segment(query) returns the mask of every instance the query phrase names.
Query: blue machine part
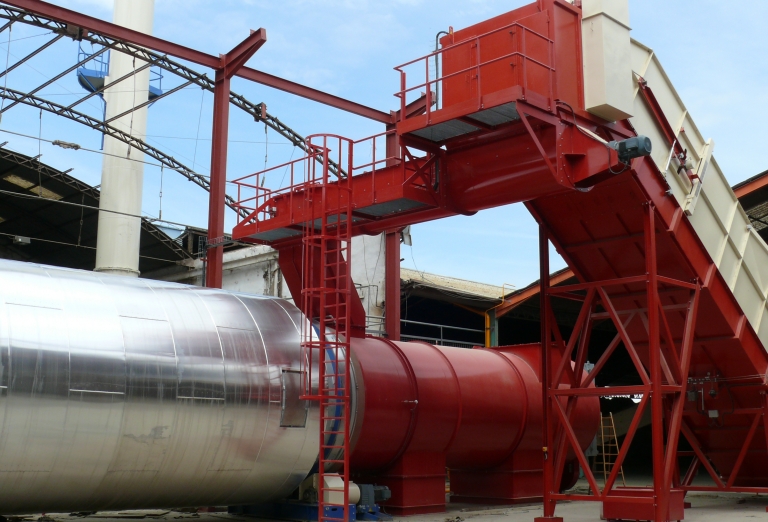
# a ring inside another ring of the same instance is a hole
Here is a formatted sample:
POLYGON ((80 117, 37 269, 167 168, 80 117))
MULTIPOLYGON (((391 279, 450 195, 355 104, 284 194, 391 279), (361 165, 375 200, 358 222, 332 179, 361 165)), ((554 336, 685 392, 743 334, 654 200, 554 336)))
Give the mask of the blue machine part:
MULTIPOLYGON (((341 422, 340 417, 342 416, 343 402, 339 401, 338 405, 334 407, 333 416, 336 417, 332 425, 330 431, 335 432, 339 432, 340 424, 341 422)), ((326 349, 326 358, 331 361, 332 369, 333 367, 332 373, 338 376, 338 362, 336 361, 334 352, 330 349, 326 349)), ((325 442, 330 446, 335 446, 340 445, 336 439, 344 436, 336 433, 331 436, 331 440, 325 442)), ((335 395, 340 395, 339 389, 340 385, 339 381, 334 383, 335 391, 335 395)), ((324 458, 330 458, 330 449, 327 449, 324 458)))
POLYGON ((391 520, 391 516, 381 512, 378 502, 386 501, 391 498, 391 491, 386 486, 377 486, 370 484, 357 484, 360 491, 360 499, 357 505, 357 520, 373 521, 386 520, 391 520))
MULTIPOLYGON (((314 503, 307 503, 290 500, 249 506, 231 506, 228 510, 229 514, 248 515, 271 519, 303 521, 318 521, 318 504, 314 503)), ((324 517, 328 519, 336 519, 343 522, 343 511, 341 506, 329 506, 325 508, 324 517)), ((359 519, 356 505, 350 503, 349 508, 349 521, 360 520, 379 520, 377 519, 359 519)))
MULTIPOLYGON (((313 522, 318 520, 318 504, 288 500, 264 504, 243 506, 231 506, 227 509, 230 514, 255 516, 257 517, 271 519, 313 522)), ((382 512, 378 505, 368 506, 361 506, 349 504, 349 521, 364 521, 375 522, 392 520, 391 516, 382 512)), ((326 506, 324 518, 337 520, 343 522, 343 513, 340 506, 326 506)))
MULTIPOLYGON (((86 90, 90 92, 94 92, 98 91, 104 87, 105 79, 109 72, 109 58, 111 50, 94 58, 76 71, 79 84, 86 90)), ((162 82, 163 76, 161 70, 156 67, 150 67, 150 79, 148 99, 153 100, 162 94, 162 82)), ((81 41, 78 51, 78 62, 79 62, 96 53, 85 50, 81 41)), ((102 92, 98 94, 99 97, 103 98, 102 92)))
MULTIPOLYGON (((327 348, 326 351, 326 358, 330 363, 332 367, 332 373, 337 375, 337 363, 333 349, 327 348)), ((341 408, 343 408, 343 402, 339 401, 338 405, 334 408, 333 417, 341 417, 341 408)), ((336 439, 341 435, 335 434, 332 435, 330 440, 326 441, 329 446, 338 446, 336 439)), ((339 426, 341 421, 337 418, 331 427, 330 431, 336 432, 340 431, 339 426)), ((318 324, 313 322, 312 327, 316 336, 320 338, 320 334, 318 324)), ((340 382, 336 382, 334 385, 336 389, 336 395, 339 395, 340 382)), ((327 449, 324 457, 329 458, 330 449, 327 449)), ((311 472, 314 473, 318 472, 317 463, 311 472)))
POLYGON ((376 505, 361 505, 357 504, 356 520, 361 521, 369 521, 373 522, 378 521, 387 521, 392 520, 392 516, 382 512, 380 506, 376 505))

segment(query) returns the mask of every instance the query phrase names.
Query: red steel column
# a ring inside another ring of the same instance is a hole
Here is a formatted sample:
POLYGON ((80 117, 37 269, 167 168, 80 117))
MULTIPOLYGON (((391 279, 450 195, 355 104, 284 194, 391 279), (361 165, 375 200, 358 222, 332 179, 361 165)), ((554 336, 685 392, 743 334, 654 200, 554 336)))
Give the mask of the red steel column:
POLYGON ((400 336, 401 285, 400 266, 400 252, 401 254, 400 234, 399 230, 386 231, 385 254, 385 329, 388 339, 394 341, 400 341, 400 336))
POLYGON ((223 240, 224 230, 228 130, 229 114, 230 80, 267 40, 265 29, 251 32, 250 36, 225 55, 220 56, 220 67, 216 69, 215 78, 213 120, 208 227, 208 245, 216 245, 207 249, 206 258, 205 287, 222 288, 223 245, 215 244, 223 240))
POLYGON ((562 522, 562 517, 554 517, 556 502, 551 495, 556 492, 553 456, 551 451, 553 440, 553 425, 552 404, 550 395, 551 387, 551 362, 550 358, 551 338, 549 319, 549 298, 548 294, 549 286, 549 243, 548 232, 544 224, 539 224, 539 231, 540 287, 541 356, 541 375, 543 408, 542 415, 543 489, 543 517, 536 517, 534 522, 562 522))
MULTIPOLYGON (((215 78, 210 182, 208 229, 208 244, 210 245, 224 236, 227 152, 230 87, 230 79, 223 68, 217 70, 215 78)), ((206 254, 206 287, 222 288, 223 245, 213 247, 208 247, 206 254)))
POLYGON ((645 236, 645 249, 647 278, 647 295, 650 373, 651 385, 652 446, 653 481, 655 518, 656 522, 663 522, 667 520, 666 512, 669 504, 668 491, 664 486, 664 428, 663 397, 661 391, 660 333, 656 250, 655 237, 654 206, 646 203, 645 236))
MULTIPOLYGON (((400 318, 401 304, 401 287, 400 264, 401 247, 400 240, 400 229, 386 231, 385 250, 385 331, 389 340, 394 341, 399 341, 401 328, 400 318)), ((386 156, 387 160, 386 165, 389 167, 395 164, 395 158, 401 158, 401 151, 398 137, 395 131, 396 127, 393 122, 387 126, 387 134, 385 138, 386 156)), ((399 119, 399 114, 393 112, 391 115, 394 122, 399 119)))

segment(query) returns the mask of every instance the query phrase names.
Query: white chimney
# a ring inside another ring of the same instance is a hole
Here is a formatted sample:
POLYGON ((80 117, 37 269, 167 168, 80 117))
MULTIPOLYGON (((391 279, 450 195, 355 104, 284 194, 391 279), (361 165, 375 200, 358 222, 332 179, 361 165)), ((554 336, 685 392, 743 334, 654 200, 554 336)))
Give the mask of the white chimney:
MULTIPOLYGON (((142 206, 143 166, 144 154, 111 137, 105 135, 100 208, 132 215, 140 215, 142 206)), ((138 276, 141 223, 139 218, 108 212, 99 212, 95 271, 138 276)), ((104 96, 106 103, 106 120, 148 100, 150 71, 146 69, 106 90, 104 96)), ((148 34, 152 33, 154 9, 154 0, 115 0, 113 23, 148 34)), ((113 126, 144 141, 146 133, 147 106, 111 122, 113 126)), ((142 67, 146 63, 123 53, 111 51, 109 73, 105 80, 106 84, 142 67)))

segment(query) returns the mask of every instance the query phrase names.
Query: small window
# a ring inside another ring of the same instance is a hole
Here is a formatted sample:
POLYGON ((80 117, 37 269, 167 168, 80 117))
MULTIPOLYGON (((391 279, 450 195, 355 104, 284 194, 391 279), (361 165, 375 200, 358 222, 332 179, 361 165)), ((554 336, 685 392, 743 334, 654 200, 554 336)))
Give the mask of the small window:
POLYGON ((281 420, 280 427, 304 428, 306 424, 308 408, 308 401, 301 400, 303 380, 303 372, 299 370, 283 369, 282 374, 281 420))

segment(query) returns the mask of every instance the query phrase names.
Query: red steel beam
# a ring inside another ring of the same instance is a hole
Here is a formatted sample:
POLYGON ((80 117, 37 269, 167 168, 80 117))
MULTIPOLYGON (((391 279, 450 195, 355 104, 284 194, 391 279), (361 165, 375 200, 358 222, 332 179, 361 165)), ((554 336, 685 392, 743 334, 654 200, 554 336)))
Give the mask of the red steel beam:
POLYGON ((647 275, 639 275, 637 276, 632 276, 600 281, 595 281, 564 286, 557 287, 550 290, 550 294, 555 294, 585 290, 598 287, 603 288, 607 287, 624 285, 632 283, 647 282, 647 275))
MULTIPOLYGON (((563 358, 570 358, 570 355, 565 354, 566 346, 559 329, 555 316, 550 306, 548 310, 550 323, 552 326, 550 327, 555 337, 555 345, 563 358)), ((570 385, 574 387, 578 386, 581 379, 577 380, 574 373, 574 369, 569 363, 563 366, 570 385)), ((560 380, 560 375, 557 379, 551 378, 552 382, 559 386, 560 380)))
POLYGON ((242 78, 305 98, 376 121, 387 124, 392 123, 392 116, 388 113, 327 93, 275 76, 251 68, 245 67, 236 75, 242 78))
POLYGON ((644 394, 642 397, 634 416, 626 433, 622 444, 613 466, 611 473, 604 483, 604 489, 602 493, 603 500, 605 500, 612 489, 631 446, 633 440, 639 426, 648 402, 648 395, 644 394))
MULTIPOLYGON (((508 313, 521 304, 539 293, 540 286, 536 285, 528 288, 524 289, 518 293, 514 294, 496 309, 496 317, 498 318, 508 313)), ((558 273, 550 275, 550 287, 555 286, 575 276, 573 271, 568 268, 558 273)))
MULTIPOLYGON (((602 497, 595 495, 571 494, 557 494, 552 497, 558 500, 569 501, 591 501, 600 500, 602 497)), ((650 497, 622 496, 613 496, 611 500, 617 503, 648 504, 654 503, 654 499, 650 497)))
POLYGON ((210 246, 216 240, 224 236, 224 205, 226 190, 226 172, 229 111, 230 79, 225 76, 223 69, 216 70, 214 93, 213 123, 209 203, 208 228, 208 245, 206 255, 206 278, 204 286, 214 288, 222 288, 223 278, 223 245, 210 246))
POLYGON ((677 139, 675 132, 665 115, 658 101, 652 91, 647 85, 647 83, 643 78, 639 78, 638 83, 639 91, 654 116, 655 120, 668 142, 670 146, 674 146, 675 151, 678 155, 684 153, 683 147, 677 139))
POLYGON ((221 66, 216 69, 214 92, 213 122, 208 223, 208 246, 206 254, 206 277, 205 286, 213 288, 221 288, 223 281, 223 244, 214 244, 224 238, 227 156, 230 86, 231 78, 243 65, 267 41, 266 30, 252 31, 250 36, 220 58, 221 66))
POLYGON ((736 185, 733 189, 738 200, 768 185, 768 174, 764 173, 756 177, 736 185))
MULTIPOLYGON (((213 69, 222 68, 221 58, 108 22, 68 9, 39 0, 10 0, 5 3, 51 19, 77 26, 89 31, 144 47, 213 69)), ((240 77, 364 117, 384 123, 392 123, 391 114, 376 109, 253 69, 244 67, 235 74, 240 77)))
MULTIPOLYGON (((562 518, 555 517, 556 500, 551 497, 558 492, 555 484, 554 451, 550 452, 554 441, 554 426, 555 420, 553 410, 553 399, 550 395, 552 390, 551 373, 551 360, 550 353, 552 333, 550 329, 549 298, 549 235, 546 227, 540 223, 539 228, 540 291, 541 359, 542 407, 542 445, 543 467, 543 517, 536 517, 534 522, 562 522, 562 518)), ((578 448, 578 442, 573 446, 578 448)))
MULTIPOLYGON (((593 492, 596 498, 600 494, 600 490, 592 473, 587 459, 580 447, 578 439, 568 419, 560 401, 555 400, 550 402, 553 406, 552 409, 556 413, 567 437, 581 466, 593 492)), ((554 501, 552 505, 553 512, 547 516, 546 507, 544 519, 556 519, 560 522, 562 522, 562 518, 554 517, 554 501)), ((555 489, 560 486, 552 484, 552 493, 558 493, 555 489)), ((545 463, 545 470, 548 463, 552 459, 548 459, 545 463)), ((535 519, 536 522, 544 522, 540 519, 535 519)), ((547 485, 545 492, 550 488, 547 485)))
MULTIPOLYGON (((681 345, 679 370, 680 374, 680 392, 675 398, 668 421, 667 452, 665 457, 664 486, 667 490, 672 487, 673 473, 679 473, 677 454, 680 434, 680 427, 683 421, 683 415, 685 407, 688 378, 690 371, 695 328, 697 323, 698 311, 699 288, 697 287, 693 292, 688 313, 685 319, 683 338, 681 345)), ((663 312, 659 311, 660 315, 664 316, 663 312)))
POLYGON ((199 51, 105 21, 68 9, 39 0, 10 0, 2 3, 14 6, 47 18, 74 25, 94 33, 129 42, 211 68, 215 69, 220 66, 219 58, 199 51))
POLYGON ((245 64, 259 49, 267 41, 266 30, 261 28, 257 31, 252 31, 248 38, 244 40, 223 57, 220 58, 222 62, 226 62, 225 69, 225 75, 230 78, 243 68, 245 64))
MULTIPOLYGON (((563 397, 584 396, 596 396, 600 397, 619 396, 639 394, 644 394, 650 391, 649 385, 628 385, 626 386, 611 386, 567 388, 554 389, 549 393, 553 396, 563 397)), ((667 389, 670 394, 677 390, 667 389)))
POLYGON ((619 315, 616 311, 607 293, 603 287, 599 287, 599 291, 603 306, 606 310, 615 325, 627 351, 644 385, 649 385, 650 380, 648 374, 644 368, 641 360, 630 337, 620 320, 619 315))
POLYGON ((705 454, 698 440, 693 432, 685 422, 682 422, 680 426, 681 434, 684 436, 691 446, 696 456, 703 465, 716 485, 715 489, 721 490, 725 489, 725 485, 705 454))
MULTIPOLYGON (((700 460, 694 455, 690 465, 686 473, 681 482, 680 486, 685 487, 690 486, 693 480, 696 476, 700 467, 700 460)), ((680 452, 677 453, 680 455, 680 452)))
POLYGON ((400 254, 401 250, 400 237, 400 229, 385 232, 385 329, 388 339, 392 341, 400 341, 400 336, 401 283, 400 278, 400 254))
POLYGON ((728 489, 732 488, 748 451, 755 434, 758 425, 762 418, 762 414, 755 414, 754 418, 743 444, 729 477, 725 487, 728 489))
POLYGON ((669 491, 664 488, 664 410, 662 390, 659 307, 658 284, 657 280, 658 272, 656 248, 655 210, 652 204, 645 204, 646 219, 644 220, 645 234, 645 257, 647 278, 648 322, 649 354, 650 365, 649 372, 651 391, 652 443, 653 487, 655 500, 655 520, 660 522, 665 519, 669 501, 669 491))
MULTIPOLYGON (((731 487, 726 492, 733 493, 764 494, 768 493, 768 487, 731 487)), ((715 486, 687 486, 683 488, 685 491, 706 492, 721 492, 724 490, 715 486)))
MULTIPOLYGON (((573 350, 585 327, 588 324, 595 294, 595 289, 590 289, 580 311, 577 319, 570 336, 562 358, 554 375, 553 382, 558 384, 561 380, 562 376, 567 364, 569 367, 573 350)), ((575 365, 570 376, 579 375, 579 381, 572 383, 572 387, 577 387, 581 382, 579 365, 575 365)))
MULTIPOLYGON (((574 347, 578 339, 578 348, 573 367, 574 373, 580 376, 584 373, 584 366, 587 355, 587 346, 589 345, 592 322, 589 314, 594 305, 595 291, 591 289, 582 305, 582 309, 573 330, 564 354, 561 359, 558 369, 552 382, 560 384, 564 364, 570 363, 574 347)), ((563 427, 559 426, 557 432, 555 450, 555 484, 561 484, 564 468, 565 459, 567 454, 566 449, 567 440, 563 432, 563 427)), ((570 423, 575 405, 577 397, 568 397, 566 409, 566 417, 570 423)), ((581 381, 579 376, 578 380, 571 385, 577 388, 581 381)), ((554 313, 552 319, 554 323, 554 313)))
MULTIPOLYGON (((587 376, 581 386, 582 387, 587 387, 594 380, 622 340, 622 333, 617 333, 617 334, 605 350, 593 368, 587 376)), ((632 313, 623 321, 623 328, 626 328, 636 316, 636 314, 632 313)))

